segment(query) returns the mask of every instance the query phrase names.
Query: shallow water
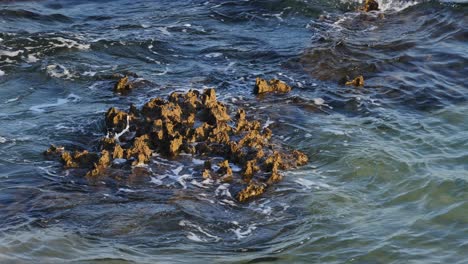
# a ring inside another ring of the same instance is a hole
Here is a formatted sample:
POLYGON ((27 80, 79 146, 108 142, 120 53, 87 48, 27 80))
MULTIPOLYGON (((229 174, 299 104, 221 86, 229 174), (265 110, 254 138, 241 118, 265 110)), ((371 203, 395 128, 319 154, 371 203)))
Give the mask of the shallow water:
POLYGON ((0 262, 60 263, 67 261, 90 263, 192 263, 196 262, 367 263, 464 263, 468 257, 468 100, 468 8, 466 1, 380 1, 384 12, 367 14, 356 13, 357 2, 307 0, 263 1, 8 1, 0 3, 0 236, 0 262), (141 104, 150 97, 165 96, 175 90, 199 89, 215 86, 221 98, 233 108, 241 106, 273 130, 276 140, 307 153, 312 161, 305 167, 285 173, 285 179, 260 198, 246 204, 239 204, 229 197, 228 186, 202 182, 191 175, 200 161, 186 155, 171 161, 157 156, 151 166, 154 172, 141 178, 137 167, 124 182, 108 182, 92 185, 62 169, 58 162, 45 160, 41 153, 52 143, 74 148, 90 148, 103 134, 103 113, 111 106, 127 108, 130 103, 141 104), (293 85, 292 94, 255 98, 251 93, 256 76, 277 77, 293 85), (145 83, 125 97, 112 93, 112 73, 137 74, 145 83), (366 85, 361 90, 340 85, 341 79, 364 74, 366 85))

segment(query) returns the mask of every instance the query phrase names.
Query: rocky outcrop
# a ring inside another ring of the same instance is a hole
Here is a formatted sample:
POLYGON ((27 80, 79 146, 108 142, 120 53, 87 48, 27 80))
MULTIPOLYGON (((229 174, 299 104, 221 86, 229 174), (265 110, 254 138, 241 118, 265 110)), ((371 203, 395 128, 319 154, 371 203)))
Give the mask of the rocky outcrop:
POLYGON ((362 7, 359 8, 360 11, 368 12, 373 11, 377 11, 379 10, 379 6, 377 1, 375 0, 365 0, 365 1, 362 7))
MULTIPOLYGON (((136 166, 149 163, 154 153, 171 158, 177 157, 181 153, 191 154, 205 160, 205 164, 199 174, 200 178, 211 179, 221 182, 229 182, 238 187, 234 197, 242 203, 263 193, 268 187, 282 179, 282 171, 304 165, 309 161, 305 154, 297 150, 289 151, 272 143, 272 130, 262 127, 258 120, 249 120, 245 111, 240 108, 232 118, 226 104, 217 101, 215 89, 207 89, 202 92, 191 90, 186 93, 173 92, 167 99, 155 98, 150 100, 139 109, 132 105, 128 111, 111 108, 106 112, 105 121, 108 133, 95 148, 98 152, 81 151, 72 153, 53 146, 45 154, 50 155, 59 152, 65 168, 82 168, 87 170, 86 177, 93 178, 105 176, 106 170, 114 165, 116 160, 129 166, 136 166), (217 165, 218 169, 213 171, 210 159, 221 156, 224 160, 217 165), (233 173, 232 167, 233 164, 242 169, 233 173)), ((289 91, 290 87, 276 80, 265 84, 259 83, 259 89, 275 91, 289 91)))
POLYGON ((128 75, 124 77, 120 78, 114 86, 114 92, 125 94, 129 93, 133 88, 133 84, 129 81, 128 75))
POLYGON ((254 89, 254 94, 275 93, 287 93, 291 91, 291 87, 285 83, 279 80, 275 79, 273 79, 269 81, 267 81, 261 78, 257 77, 256 79, 256 83, 254 89))

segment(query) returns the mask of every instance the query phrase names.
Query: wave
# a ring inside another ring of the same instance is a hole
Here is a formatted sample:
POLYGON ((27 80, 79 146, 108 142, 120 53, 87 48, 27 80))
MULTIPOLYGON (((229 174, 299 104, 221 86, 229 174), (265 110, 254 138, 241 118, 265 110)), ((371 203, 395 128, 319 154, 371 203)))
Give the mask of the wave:
POLYGON ((18 9, 14 10, 10 9, 0 9, 0 16, 5 19, 26 19, 39 21, 50 22, 72 23, 73 19, 69 17, 62 14, 47 14, 47 15, 23 9, 18 9))
POLYGON ((438 4, 428 3, 423 6, 411 8, 397 14, 387 13, 382 18, 377 14, 349 13, 343 15, 331 14, 312 22, 309 28, 315 33, 311 45, 301 56, 290 61, 292 68, 299 64, 304 71, 321 80, 341 83, 345 79, 361 75, 365 76, 367 90, 376 97, 395 103, 414 106, 420 109, 428 109, 444 106, 452 102, 459 102, 467 99, 465 84, 468 79, 462 72, 467 72, 468 58, 464 49, 464 37, 468 32, 468 21, 463 11, 438 4))

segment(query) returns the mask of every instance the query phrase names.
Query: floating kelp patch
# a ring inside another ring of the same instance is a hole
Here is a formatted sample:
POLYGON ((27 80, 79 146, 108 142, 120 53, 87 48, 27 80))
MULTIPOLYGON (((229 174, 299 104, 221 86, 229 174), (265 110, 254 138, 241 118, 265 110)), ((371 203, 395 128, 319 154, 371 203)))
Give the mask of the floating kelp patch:
POLYGON ((166 100, 162 98, 153 98, 139 109, 132 105, 127 112, 112 107, 106 112, 105 120, 108 134, 100 140, 99 145, 94 147, 98 152, 81 151, 69 152, 60 147, 53 146, 44 153, 48 156, 59 155, 64 167, 85 169, 87 179, 103 178, 109 169, 135 166, 149 163, 153 155, 157 154, 169 158, 175 158, 181 153, 190 154, 205 161, 203 168, 198 173, 199 179, 209 179, 219 183, 231 182, 236 199, 241 202, 262 194, 267 187, 283 179, 280 171, 304 165, 308 162, 308 157, 300 151, 289 151, 271 142, 272 131, 268 128, 263 128, 258 120, 249 120, 244 109, 238 109, 235 116, 230 116, 226 105, 216 99, 215 89, 208 89, 201 92, 192 89, 186 93, 173 92, 166 100), (211 163, 212 159, 224 159, 214 167, 211 163), (241 169, 233 171, 231 164, 241 169))

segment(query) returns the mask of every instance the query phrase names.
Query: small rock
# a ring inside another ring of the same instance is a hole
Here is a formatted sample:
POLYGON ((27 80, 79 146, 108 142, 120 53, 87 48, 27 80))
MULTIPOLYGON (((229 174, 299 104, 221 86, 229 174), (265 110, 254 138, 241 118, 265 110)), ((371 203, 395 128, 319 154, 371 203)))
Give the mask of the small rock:
POLYGON ((368 12, 373 11, 377 11, 379 10, 379 6, 377 1, 375 0, 365 0, 365 1, 362 7, 359 8, 360 11, 368 12))
POLYGON ((129 93, 133 88, 133 84, 129 81, 128 75, 124 77, 119 79, 115 85, 114 86, 114 92, 125 94, 129 93))
POLYGON ((285 83, 279 80, 275 79, 273 79, 268 82, 265 80, 261 78, 257 77, 256 79, 256 83, 254 89, 254 94, 258 94, 269 93, 273 92, 276 93, 287 93, 291 91, 291 87, 289 86, 285 83))
POLYGON ((347 81, 345 84, 345 85, 359 87, 363 87, 364 85, 364 77, 361 75, 359 76, 354 79, 350 81, 347 81))

